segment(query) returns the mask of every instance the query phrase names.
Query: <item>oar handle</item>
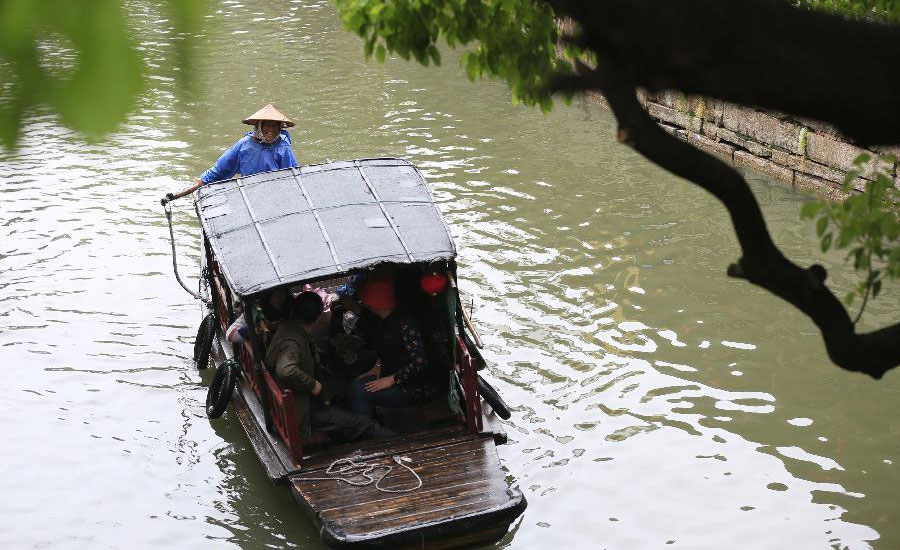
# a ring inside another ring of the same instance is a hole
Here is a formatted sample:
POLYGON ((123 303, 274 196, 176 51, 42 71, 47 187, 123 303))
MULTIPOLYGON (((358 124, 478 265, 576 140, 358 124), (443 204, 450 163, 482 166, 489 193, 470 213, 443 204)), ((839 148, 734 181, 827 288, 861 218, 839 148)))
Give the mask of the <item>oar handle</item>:
POLYGON ((484 347, 479 335, 468 315, 462 303, 460 301, 460 308, 464 322, 466 326, 471 333, 476 345, 479 349, 483 349, 484 347))

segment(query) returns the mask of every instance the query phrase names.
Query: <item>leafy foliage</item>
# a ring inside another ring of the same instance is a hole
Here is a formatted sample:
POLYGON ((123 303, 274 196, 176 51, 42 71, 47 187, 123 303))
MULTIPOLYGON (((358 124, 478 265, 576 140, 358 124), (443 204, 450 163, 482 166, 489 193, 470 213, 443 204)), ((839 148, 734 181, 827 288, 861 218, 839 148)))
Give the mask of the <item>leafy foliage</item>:
POLYGON ((869 18, 895 22, 900 21, 900 0, 798 0, 797 4, 802 7, 820 10, 860 19, 869 18))
MULTIPOLYGON (((441 60, 437 46, 441 37, 451 47, 473 44, 474 48, 464 53, 461 60, 470 81, 487 76, 505 80, 510 87, 514 101, 520 101, 530 106, 539 105, 544 112, 551 109, 552 101, 546 85, 551 74, 570 71, 572 66, 558 56, 556 48, 560 37, 560 30, 552 11, 546 4, 532 0, 334 0, 346 27, 365 40, 364 51, 367 58, 374 55, 380 63, 387 53, 395 53, 405 59, 413 58, 423 65, 439 64, 441 60)), ((578 54, 570 47, 569 54, 578 54)))
MULTIPOLYGON (((142 60, 129 31, 122 7, 117 0, 0 0, 0 69, 4 82, 0 99, 0 143, 9 149, 15 147, 25 111, 33 105, 47 104, 60 115, 64 124, 92 138, 98 138, 114 130, 133 106, 144 85, 142 60)), ((177 29, 186 34, 200 18, 200 0, 167 0, 166 4, 177 29)), ((185 64, 190 57, 191 43, 183 37, 176 45, 180 63, 185 64)))
MULTIPOLYGON (((864 299, 857 320, 861 314, 870 295, 874 298, 879 295, 884 278, 895 279, 900 277, 900 213, 900 192, 894 186, 890 177, 881 170, 875 170, 874 181, 866 181, 863 193, 852 195, 841 203, 820 199, 807 202, 801 210, 801 218, 816 219, 816 231, 823 253, 833 247, 837 249, 849 249, 848 259, 852 258, 855 269, 863 274, 860 283, 847 294, 845 301, 849 304, 859 295, 864 299)), ((852 192, 852 186, 866 163, 874 162, 869 155, 863 154, 855 159, 856 170, 851 170, 845 178, 844 187, 845 192, 852 192)), ((887 157, 886 162, 897 162, 893 157, 887 157)))

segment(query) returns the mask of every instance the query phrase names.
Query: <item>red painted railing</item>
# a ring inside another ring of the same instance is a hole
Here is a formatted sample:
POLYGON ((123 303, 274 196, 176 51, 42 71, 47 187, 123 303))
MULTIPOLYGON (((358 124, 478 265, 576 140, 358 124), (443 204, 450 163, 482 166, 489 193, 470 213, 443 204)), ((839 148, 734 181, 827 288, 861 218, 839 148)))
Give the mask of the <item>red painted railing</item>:
POLYGON ((269 396, 270 412, 273 427, 280 436, 290 452, 295 466, 299 466, 302 456, 302 442, 296 420, 293 397, 291 390, 282 390, 273 377, 267 372, 263 372, 264 383, 261 384, 255 368, 255 364, 251 347, 249 343, 245 342, 239 348, 242 371, 250 387, 254 392, 261 403, 267 402, 262 399, 262 391, 267 391, 269 396))
POLYGON ((477 370, 473 360, 461 336, 457 336, 457 351, 458 361, 454 367, 459 377, 463 387, 466 422, 468 432, 471 433, 479 432, 483 429, 480 399, 478 394, 477 381, 477 370))
POLYGON ((270 402, 273 426, 276 430, 291 453, 294 464, 299 467, 303 456, 301 439, 295 415, 293 396, 291 389, 282 391, 275 380, 267 371, 263 373, 266 384, 266 388, 270 393, 270 402))

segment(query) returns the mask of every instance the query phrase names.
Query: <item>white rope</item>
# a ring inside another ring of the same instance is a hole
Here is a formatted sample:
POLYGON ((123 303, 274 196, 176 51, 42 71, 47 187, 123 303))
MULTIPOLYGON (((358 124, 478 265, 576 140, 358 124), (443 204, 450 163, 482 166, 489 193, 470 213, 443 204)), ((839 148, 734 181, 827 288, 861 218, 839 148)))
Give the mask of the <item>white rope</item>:
POLYGON ((350 485, 362 487, 373 484, 376 490, 387 493, 404 493, 414 491, 422 487, 423 483, 421 477, 405 462, 411 462, 411 458, 404 456, 392 456, 393 463, 406 469, 414 475, 417 481, 415 486, 401 489, 383 488, 380 484, 384 481, 394 468, 395 466, 361 462, 356 462, 351 458, 344 458, 333 461, 325 471, 326 477, 293 477, 293 481, 304 481, 331 480, 344 482, 350 485), (376 477, 374 473, 377 470, 384 470, 380 477, 376 477))

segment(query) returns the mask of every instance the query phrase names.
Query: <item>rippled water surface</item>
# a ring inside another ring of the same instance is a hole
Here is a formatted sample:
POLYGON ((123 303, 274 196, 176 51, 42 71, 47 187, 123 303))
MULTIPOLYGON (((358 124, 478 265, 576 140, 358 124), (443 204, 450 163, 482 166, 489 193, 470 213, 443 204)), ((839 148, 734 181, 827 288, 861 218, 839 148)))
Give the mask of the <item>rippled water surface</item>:
MULTIPOLYGON (((637 157, 613 140, 614 120, 600 106, 578 101, 547 116, 511 104, 505 87, 496 83, 470 84, 447 51, 444 67, 426 69, 398 60, 366 64, 359 40, 343 31, 331 5, 325 2, 217 1, 202 28, 194 98, 176 99, 173 36, 164 15, 144 2, 126 2, 147 62, 149 88, 121 131, 104 143, 86 144, 42 110, 31 112, 21 151, 0 151, 0 338, 5 377, 0 392, 0 548, 130 549, 321 548, 318 539, 284 489, 270 486, 234 417, 211 422, 204 416, 205 385, 189 360, 200 309, 173 281, 166 224, 157 200, 165 192, 186 186, 246 130, 238 121, 270 100, 299 122, 293 134, 301 163, 386 155, 408 157, 427 174, 458 242, 463 290, 471 297, 497 387, 515 409, 500 458, 531 504, 499 548, 716 549, 900 549, 900 422, 898 373, 877 382, 840 371, 828 362, 818 332, 805 317, 771 296, 723 274, 738 252, 726 215, 713 199, 637 157)), ((853 279, 838 255, 818 257, 811 228, 796 218, 803 195, 749 173, 776 240, 796 262, 825 262, 832 286, 844 291, 853 279)), ((175 215, 182 271, 196 280, 198 226, 184 200, 175 215)), ((864 329, 895 322, 900 300, 895 284, 866 312, 864 329)), ((67 63, 64 52, 48 52, 50 62, 67 63)))

